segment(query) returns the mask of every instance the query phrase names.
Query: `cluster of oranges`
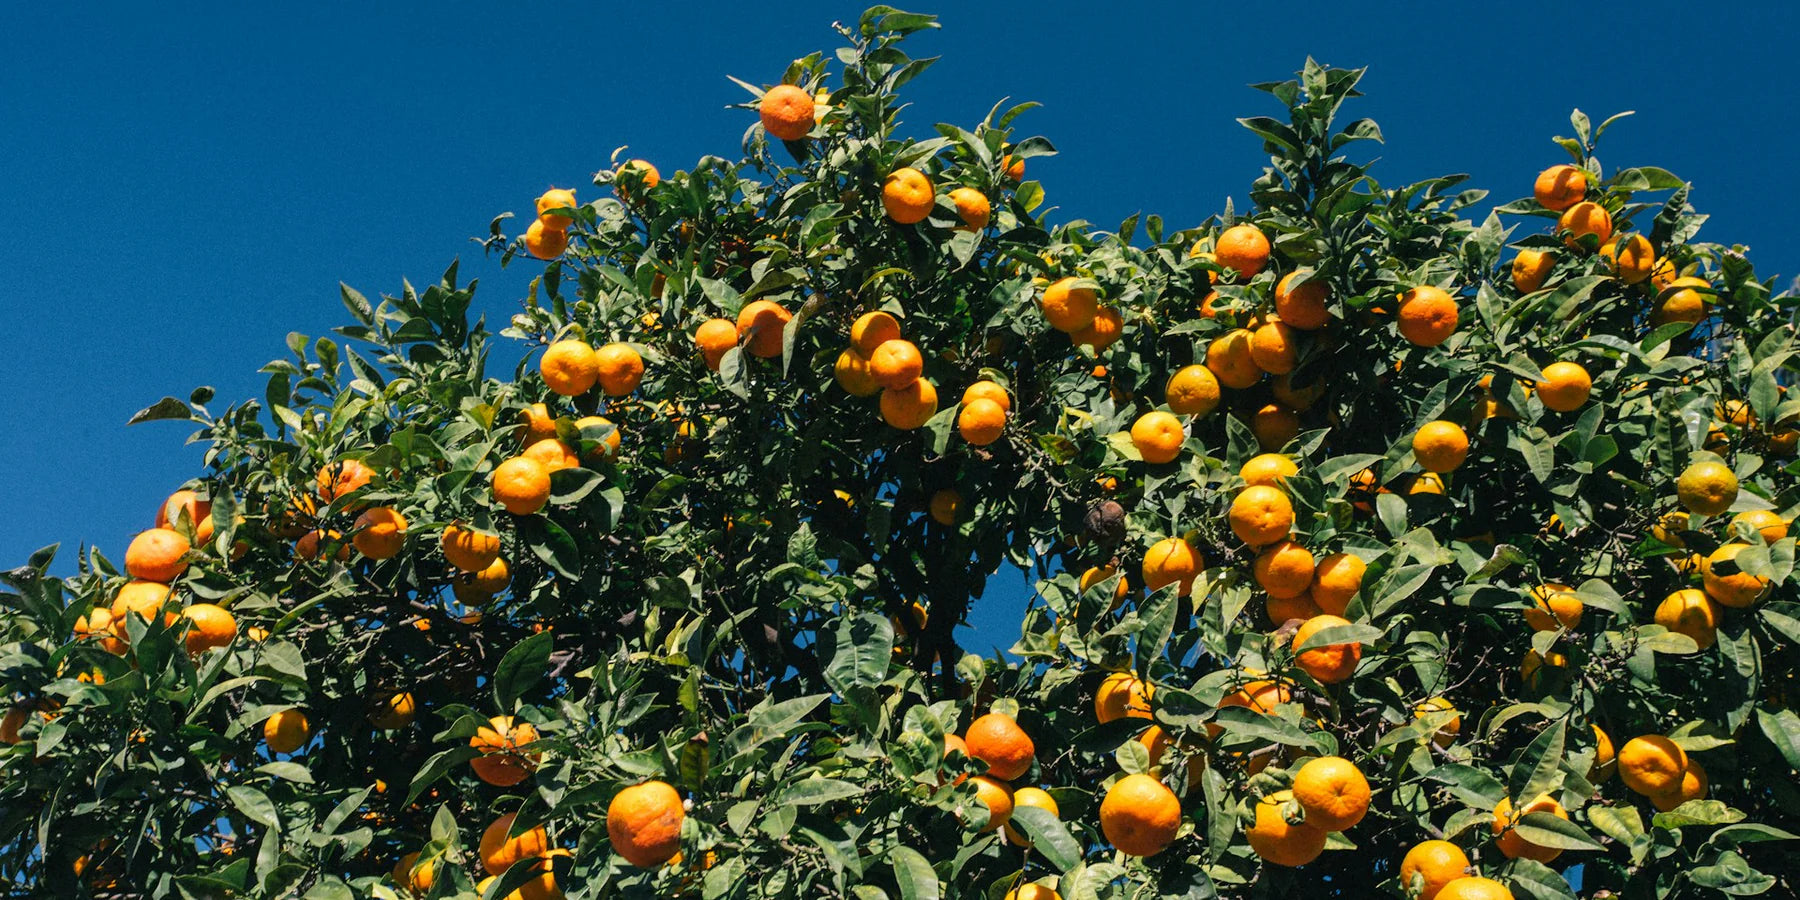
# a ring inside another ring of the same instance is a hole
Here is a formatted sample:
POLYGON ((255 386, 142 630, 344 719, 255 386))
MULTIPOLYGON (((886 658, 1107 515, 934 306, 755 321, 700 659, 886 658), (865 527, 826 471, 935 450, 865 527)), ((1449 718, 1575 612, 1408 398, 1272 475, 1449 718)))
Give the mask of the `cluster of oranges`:
POLYGON ((919 429, 937 413, 938 395, 935 385, 923 375, 925 359, 916 344, 903 338, 899 321, 888 312, 874 311, 861 315, 851 326, 848 347, 840 353, 834 368, 834 380, 846 392, 858 397, 880 396, 881 418, 897 430, 919 429))
MULTIPOLYGON (((884 180, 881 198, 886 215, 896 224, 911 225, 926 221, 937 205, 936 187, 930 177, 916 168, 904 167, 889 173, 884 180)), ((948 195, 963 230, 978 231, 987 228, 992 216, 992 204, 986 195, 972 187, 960 186, 951 190, 948 195)), ((1003 161, 1003 167, 1014 165, 1003 161)))

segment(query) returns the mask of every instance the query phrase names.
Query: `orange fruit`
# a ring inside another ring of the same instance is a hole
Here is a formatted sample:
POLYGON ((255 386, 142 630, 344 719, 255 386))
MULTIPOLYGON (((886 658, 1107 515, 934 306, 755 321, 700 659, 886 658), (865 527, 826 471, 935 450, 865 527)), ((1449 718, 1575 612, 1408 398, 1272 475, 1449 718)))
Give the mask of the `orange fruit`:
POLYGON ((1367 566, 1360 557, 1345 551, 1329 555, 1320 560, 1314 570, 1309 590, 1313 600, 1323 612, 1340 616, 1345 613, 1350 600, 1359 592, 1367 566))
POLYGON ((566 339, 551 344, 545 351, 540 363, 540 372, 550 390, 564 396, 579 396, 592 388, 599 376, 598 361, 592 347, 582 340, 566 339))
POLYGON ((292 754, 305 745, 311 737, 311 726, 303 712, 296 709, 288 709, 277 712, 265 720, 263 730, 264 742, 272 754, 292 754))
POLYGON ((374 476, 374 471, 358 459, 346 459, 330 463, 320 469, 316 477, 317 493, 320 499, 328 503, 345 496, 370 484, 374 476))
POLYGON ((926 378, 918 378, 904 387, 884 389, 881 394, 880 408, 883 419, 891 426, 900 430, 912 430, 923 426, 937 411, 937 393, 933 384, 926 378))
POLYGON ((1251 331, 1250 354, 1253 363, 1264 372, 1271 374, 1285 374, 1292 371, 1296 365, 1297 349, 1295 345, 1295 330, 1279 319, 1269 319, 1251 331))
POLYGON ((1283 598, 1270 595, 1265 598, 1265 611, 1270 621, 1278 628, 1290 620, 1299 620, 1303 622, 1325 612, 1308 592, 1303 592, 1295 596, 1283 598))
POLYGON ((1310 280, 1298 285, 1293 283, 1297 273, 1287 273, 1277 284, 1275 291, 1275 311, 1278 318, 1292 328, 1302 330, 1315 330, 1325 327, 1331 318, 1327 305, 1329 289, 1323 277, 1315 273, 1310 280))
POLYGON ((1312 862, 1323 852, 1328 832, 1305 822, 1298 824, 1290 824, 1282 808, 1294 799, 1292 792, 1283 790, 1263 798, 1255 805, 1254 824, 1246 830, 1246 837, 1253 851, 1266 862, 1288 867, 1297 867, 1312 862))
POLYGON ((1711 288, 1710 284, 1703 278, 1687 276, 1672 279, 1668 286, 1659 289, 1661 293, 1652 315, 1652 324, 1657 326, 1677 322, 1696 324, 1706 317, 1713 302, 1713 294, 1702 292, 1711 288))
POLYGON ((850 331, 850 339, 852 346, 857 352, 866 357, 872 357, 878 348, 884 343, 891 340, 899 340, 902 336, 900 323, 890 314, 882 311, 873 311, 861 315, 853 324, 850 331))
POLYGON ((1122 336, 1122 318, 1119 312, 1111 308, 1102 307, 1097 310, 1092 321, 1089 325, 1070 334, 1071 343, 1076 346, 1090 345, 1096 353, 1103 352, 1122 336))
POLYGON ((1290 501, 1285 493, 1273 487, 1254 485, 1246 488, 1235 497, 1230 508, 1229 519, 1234 535, 1253 548, 1269 544, 1284 539, 1292 529, 1294 522, 1294 512, 1290 501))
POLYGON ((1722 463, 1711 461, 1701 461, 1689 465, 1679 477, 1676 486, 1678 499, 1682 506, 1690 512, 1705 516, 1717 515, 1726 511, 1735 501, 1739 492, 1739 482, 1733 471, 1722 463))
POLYGON ((1721 605, 1734 608, 1748 608, 1769 591, 1770 581, 1766 578, 1739 571, 1727 574, 1717 568, 1720 562, 1734 562, 1736 558, 1748 545, 1740 543, 1723 544, 1707 556, 1702 565, 1703 585, 1705 592, 1721 605))
POLYGON ((1187 365, 1172 375, 1165 389, 1165 400, 1171 411, 1177 414, 1204 417, 1213 411, 1220 401, 1220 383, 1209 367, 1201 365, 1187 365))
POLYGON ((1253 561, 1253 574, 1258 584, 1273 598, 1281 599, 1297 597, 1309 591, 1314 571, 1314 557, 1305 547, 1291 540, 1284 540, 1266 547, 1253 561))
POLYGON ((1293 780, 1292 793, 1304 812, 1307 823, 1326 831, 1344 831, 1362 820, 1368 809, 1371 794, 1370 787, 1363 773, 1351 762, 1340 757, 1328 756, 1313 759, 1300 768, 1293 780))
POLYGON ((1652 805, 1659 811, 1665 812, 1670 811, 1691 800, 1705 799, 1709 791, 1709 778, 1702 764, 1696 759, 1690 757, 1680 782, 1675 788, 1651 796, 1652 805))
POLYGON ((1418 900, 1435 900, 1446 885, 1463 877, 1470 866, 1470 861, 1462 849, 1453 843, 1442 840, 1427 840, 1412 847, 1403 858, 1400 869, 1400 882, 1402 890, 1411 892, 1416 886, 1419 890, 1418 900))
POLYGON ((521 410, 519 420, 524 427, 520 434, 520 446, 528 447, 540 440, 550 439, 556 436, 556 417, 551 415, 545 403, 534 403, 521 410))
MULTIPOLYGON (((1110 566, 1103 567, 1090 567, 1081 574, 1079 581, 1079 589, 1084 592, 1117 574, 1117 566, 1110 566)), ((1120 577, 1114 590, 1109 611, 1117 609, 1129 595, 1130 591, 1129 579, 1120 577)))
POLYGON ((1597 785, 1611 779, 1616 772, 1617 766, 1615 749, 1609 735, 1597 725, 1590 725, 1596 740, 1596 753, 1588 775, 1588 780, 1597 785))
POLYGON ((870 361, 853 347, 848 347, 841 352, 834 366, 834 378, 839 386, 852 396, 863 397, 872 396, 882 390, 869 369, 870 361))
POLYGON ((514 457, 503 462, 492 471, 491 483, 494 499, 509 511, 517 515, 531 515, 539 511, 547 504, 551 488, 550 473, 540 462, 528 457, 514 457))
POLYGON ((615 174, 613 184, 616 192, 623 199, 629 201, 633 200, 631 189, 626 186, 626 182, 633 180, 639 181, 646 192, 656 187, 660 182, 660 173, 656 166, 645 160, 639 159, 632 159, 621 165, 615 174))
POLYGON ((1632 739, 1618 750, 1616 758, 1617 769, 1622 780, 1628 788, 1642 795, 1653 796, 1679 787, 1682 776, 1688 766, 1688 758, 1683 749, 1666 737, 1659 735, 1644 735, 1632 739))
POLYGON ((1076 286, 1078 279, 1071 277, 1065 277, 1045 287, 1039 299, 1039 307, 1046 320, 1055 329, 1071 335, 1091 326, 1098 312, 1098 299, 1094 288, 1076 286))
POLYGON ((536 770, 538 753, 521 753, 518 749, 539 740, 539 733, 530 723, 516 720, 509 715, 492 718, 469 739, 469 746, 483 754, 470 760, 471 767, 482 781, 498 787, 510 787, 519 783, 536 770))
POLYGON ((974 188, 964 186, 953 189, 949 194, 949 198, 955 206, 959 216, 968 230, 976 231, 986 228, 991 218, 991 206, 989 198, 974 188))
POLYGON ((973 783, 976 790, 977 800, 988 810, 988 822, 980 829, 981 833, 986 833, 1001 829, 1007 825, 1014 810, 1013 793, 1010 787, 1002 780, 986 775, 981 775, 974 778, 973 783))
MULTIPOLYGON (((1458 714, 1441 726, 1433 736, 1434 743, 1441 747, 1447 747, 1453 744, 1460 731, 1462 715, 1458 714)), ((1414 707, 1414 718, 1421 718, 1428 714, 1441 711, 1455 712, 1454 706, 1448 699, 1441 697, 1433 697, 1419 703, 1414 707)))
POLYGON ((989 713, 976 719, 963 735, 970 756, 988 764, 988 774, 999 779, 1009 781, 1019 777, 1029 770, 1035 758, 1035 747, 1031 739, 1010 716, 997 713, 989 713))
POLYGON ((404 515, 390 507, 372 507, 361 514, 354 523, 353 546, 366 558, 379 560, 393 558, 403 549, 408 523, 404 515))
POLYGON ((1175 839, 1181 826, 1181 813, 1179 800, 1171 790, 1155 778, 1144 774, 1128 774, 1109 786, 1099 809, 1101 828, 1107 841, 1117 850, 1129 856, 1142 857, 1154 856, 1175 839))
POLYGON ((155 528, 139 533, 130 543, 125 556, 125 570, 135 578, 151 581, 170 582, 181 576, 187 568, 186 556, 191 548, 187 538, 170 528, 155 528))
POLYGON ((1271 249, 1268 239, 1257 227, 1247 224, 1239 224, 1228 228, 1217 237, 1213 251, 1216 260, 1222 267, 1236 271, 1240 282, 1248 280, 1263 269, 1269 261, 1271 249))
POLYGON ((1003 411, 1010 412, 1011 408, 1011 401, 1006 389, 996 382, 989 380, 981 380, 973 383, 963 392, 962 403, 967 404, 979 399, 989 400, 1000 406, 1003 411))
POLYGON ((1788 535, 1788 523, 1771 510, 1748 510, 1735 515, 1731 521, 1732 531, 1740 523, 1748 524, 1760 534, 1765 544, 1773 544, 1788 535))
POLYGON ((963 501, 960 493, 953 489, 940 489, 933 494, 928 504, 929 514, 933 520, 944 526, 954 526, 959 519, 963 501))
POLYGON ((228 646, 236 635, 236 618, 226 609, 210 603, 194 603, 182 610, 181 617, 186 621, 188 630, 185 639, 186 648, 190 655, 197 655, 210 650, 228 646))
MULTIPOLYGON (((968 754, 966 744, 960 736, 953 734, 944 734, 944 758, 947 762, 953 751, 958 752, 967 758, 968 754)), ((959 785, 966 780, 967 774, 958 774, 952 783, 959 785)), ((942 785, 941 777, 938 784, 942 785)))
MULTIPOLYGON (((127 648, 127 643, 118 636, 124 633, 121 623, 116 621, 110 607, 97 606, 78 618, 72 629, 73 637, 79 640, 97 642, 104 651, 117 655, 123 655, 127 648)), ((141 582, 160 588, 166 597, 167 586, 149 582, 141 582)), ((160 599, 150 610, 152 615, 161 605, 160 599)))
MULTIPOLYGON (((583 440, 596 442, 594 447, 588 451, 585 458, 596 461, 611 458, 616 455, 622 440, 619 428, 607 418, 599 416, 584 416, 574 423, 578 433, 611 425, 614 429, 603 438, 595 438, 583 434, 583 440)), ((564 466, 570 468, 576 466, 564 466)))
POLYGON ((1513 285, 1522 294, 1527 294, 1537 291, 1543 286, 1555 264, 1554 256, 1548 251, 1533 249, 1523 249, 1512 262, 1510 271, 1513 285))
POLYGON ((165 583, 137 580, 121 586, 108 610, 116 634, 124 635, 127 614, 135 614, 149 622, 154 622, 158 612, 163 610, 163 623, 165 627, 172 626, 177 620, 177 613, 166 608, 170 601, 170 588, 165 583))
POLYGON ((1585 404, 1590 394, 1592 383, 1590 376, 1582 366, 1573 362, 1559 361, 1544 367, 1542 373, 1544 377, 1536 384, 1536 393, 1545 407, 1558 412, 1570 412, 1585 404))
POLYGON ((681 827, 686 815, 682 799, 672 786, 660 780, 651 780, 622 790, 610 801, 606 819, 608 833, 614 850, 629 863, 640 868, 650 868, 664 864, 679 850, 681 827))
POLYGON ((1537 177, 1534 186, 1534 196, 1541 205, 1550 210, 1561 212, 1581 202, 1586 194, 1588 183, 1586 172, 1574 166, 1565 164, 1549 167, 1537 177))
POLYGON ((756 357, 767 359, 779 357, 783 351, 785 327, 793 316, 788 310, 773 301, 757 300, 745 305, 740 311, 736 323, 738 333, 743 337, 745 351, 756 357))
POLYGON ((1682 589, 1669 594, 1655 609, 1652 621, 1670 631, 1685 635, 1695 640, 1699 650, 1706 650, 1714 645, 1720 616, 1719 605, 1702 590, 1682 589))
POLYGON ((738 344, 738 332, 734 321, 722 318, 712 318, 702 323, 696 331, 694 339, 702 354, 708 368, 713 371, 717 371, 724 355, 738 344))
POLYGON ((529 445, 521 455, 521 458, 532 460, 542 466, 547 473, 567 468, 575 468, 580 466, 580 459, 574 448, 556 438, 548 438, 529 445))
POLYGON ((1124 672, 1115 672, 1107 675, 1095 693, 1094 706, 1095 718, 1101 725, 1127 717, 1147 719, 1151 717, 1150 699, 1153 689, 1130 673, 1124 672))
POLYGON ((915 344, 902 339, 891 339, 880 344, 869 358, 869 371, 874 381, 883 388, 904 388, 921 377, 923 369, 923 357, 915 344))
POLYGON ((202 534, 202 524, 210 521, 212 502, 201 499, 195 491, 183 489, 172 494, 157 511, 153 525, 158 528, 173 528, 179 521, 184 512, 189 522, 195 529, 194 544, 204 543, 210 538, 212 529, 208 526, 202 534))
POLYGON ((764 129, 772 136, 780 140, 789 141, 804 139, 813 128, 815 121, 815 98, 804 89, 790 84, 780 84, 765 92, 759 103, 759 116, 764 129))
POLYGON ((1266 450, 1275 450, 1286 446, 1298 436, 1300 425, 1297 413, 1279 404, 1271 403, 1258 408, 1250 417, 1249 426, 1260 447, 1266 450))
POLYGON ((1482 877, 1466 876, 1452 881, 1443 887, 1437 895, 1436 900, 1514 900, 1514 896, 1503 883, 1482 877))
POLYGON ((1414 288, 1402 295, 1399 302, 1397 327, 1402 337, 1413 344, 1424 347, 1436 347, 1449 338, 1457 329, 1459 322, 1458 304, 1450 294, 1434 286, 1424 285, 1414 288))
POLYGON ((1140 416, 1131 427, 1130 434, 1132 442, 1145 461, 1154 464, 1170 463, 1178 456, 1186 435, 1181 422, 1171 413, 1160 411, 1151 411, 1140 416))
POLYGON ((446 527, 441 536, 440 544, 447 561, 456 568, 466 572, 479 572, 485 569, 498 558, 500 547, 499 536, 475 531, 461 525, 454 524, 446 527))
POLYGON ((1296 386, 1293 382, 1291 373, 1285 373, 1274 378, 1271 383, 1271 392, 1279 403, 1295 410, 1305 410, 1310 408, 1325 394, 1325 383, 1322 378, 1316 377, 1305 385, 1296 386))
POLYGON ((1634 233, 1606 242, 1601 248, 1601 253, 1619 278, 1628 284, 1639 284, 1649 279, 1656 264, 1654 251, 1648 239, 1640 233, 1634 233), (1624 246, 1622 250, 1618 247, 1622 240, 1624 246))
POLYGON ((413 897, 425 897, 435 885, 436 858, 419 861, 419 852, 412 852, 403 856, 394 868, 392 875, 395 882, 413 897))
POLYGON ((1199 552, 1182 537, 1169 537, 1158 541, 1147 550, 1142 564, 1141 575, 1147 590, 1154 591, 1172 584, 1178 584, 1178 595, 1186 596, 1190 593, 1194 580, 1203 568, 1204 562, 1199 552))
POLYGON ((1262 485, 1279 488, 1283 479, 1297 475, 1298 471, 1297 467, 1289 457, 1276 453, 1263 453, 1251 458, 1240 467, 1239 476, 1249 485, 1262 485))
POLYGON ((567 231, 551 227, 541 220, 535 220, 528 225, 522 241, 527 252, 534 258, 547 261, 556 259, 568 251, 569 239, 567 231))
POLYGON ((1564 243, 1572 248, 1581 248, 1584 239, 1593 238, 1590 247, 1597 247, 1607 242, 1612 235, 1613 225, 1610 213, 1597 203, 1582 201, 1568 208, 1559 219, 1557 231, 1564 234, 1564 243))
POLYGON ((374 709, 369 713, 368 718, 372 725, 383 730, 398 730, 408 726, 415 720, 417 709, 416 699, 411 692, 400 691, 391 693, 378 701, 374 709))
POLYGON ((1493 809, 1492 831, 1497 837, 1496 845, 1503 855, 1509 858, 1528 858, 1546 864, 1557 858, 1563 852, 1558 848, 1542 846, 1526 840, 1512 829, 1523 817, 1531 813, 1547 813, 1565 820, 1569 819, 1566 811, 1550 794, 1540 795, 1522 808, 1515 812, 1511 799, 1503 797, 1493 809))
MULTIPOLYGON (((1361 658, 1362 652, 1361 644, 1346 643, 1320 646, 1298 652, 1295 661, 1300 668, 1320 683, 1335 684, 1350 678, 1361 658)), ((1292 641, 1294 647, 1301 647, 1314 635, 1326 629, 1352 624, 1343 618, 1326 614, 1307 620, 1294 635, 1292 641)))
POLYGON ((1565 668, 1568 663, 1567 657, 1560 653, 1552 652, 1547 657, 1541 654, 1535 649, 1529 649, 1521 660, 1520 671, 1522 679, 1527 687, 1536 690, 1547 673, 1543 671, 1546 667, 1559 670, 1565 668))
POLYGON ((1469 446, 1467 435, 1462 427, 1452 422, 1439 420, 1424 424, 1414 434, 1411 443, 1415 457, 1423 468, 1432 473, 1448 473, 1460 467, 1467 457, 1469 446))
POLYGON ((1002 159, 1000 165, 1001 170, 1007 178, 1013 181, 1019 181, 1023 179, 1025 168, 1025 159, 1016 159, 1010 154, 1005 154, 1002 159))
POLYGON ((479 856, 483 867, 489 875, 497 876, 502 874, 516 862, 543 856, 550 850, 547 830, 540 825, 513 835, 516 813, 507 813, 496 818, 484 829, 479 842, 479 856))
POLYGON ((453 592, 459 601, 467 604, 478 605, 488 602, 493 596, 506 588, 510 583, 510 569, 504 560, 496 558, 479 572, 464 572, 455 576, 452 582, 453 592))
MULTIPOLYGON (((1056 816, 1060 816, 1060 810, 1053 797, 1048 792, 1036 787, 1022 787, 1012 793, 1013 812, 1022 807, 1030 807, 1044 809, 1056 816)), ((1004 835, 1010 844, 1029 848, 1032 842, 1019 830, 1010 824, 1010 815, 1008 824, 1004 826, 1004 835)))
POLYGON ((595 353, 598 370, 598 382, 606 395, 615 397, 628 395, 637 389, 645 374, 644 362, 639 353, 625 343, 613 342, 598 348, 595 353))
POLYGON ((1205 366, 1216 378, 1219 384, 1235 389, 1246 389, 1256 384, 1264 373, 1255 363, 1252 353, 1252 333, 1245 329, 1233 329, 1212 341, 1208 346, 1205 358, 1205 366))
POLYGON ((1568 585, 1553 583, 1539 585, 1531 590, 1533 605, 1524 610, 1525 621, 1535 631, 1554 631, 1560 629, 1574 630, 1581 621, 1584 607, 1582 601, 1572 593, 1568 585))
POLYGON ((569 189, 551 188, 537 198, 535 205, 535 213, 546 229, 564 231, 574 222, 570 216, 552 212, 559 209, 575 209, 578 205, 574 191, 569 189))
POLYGON ((1007 413, 998 403, 983 397, 963 404, 958 414, 958 429, 962 437, 971 444, 978 446, 990 445, 1001 437, 1006 423, 1007 413))
POLYGON ((935 204, 934 188, 930 178, 913 167, 897 169, 886 177, 882 191, 882 204, 889 218, 900 224, 912 224, 922 221, 928 217, 935 204))

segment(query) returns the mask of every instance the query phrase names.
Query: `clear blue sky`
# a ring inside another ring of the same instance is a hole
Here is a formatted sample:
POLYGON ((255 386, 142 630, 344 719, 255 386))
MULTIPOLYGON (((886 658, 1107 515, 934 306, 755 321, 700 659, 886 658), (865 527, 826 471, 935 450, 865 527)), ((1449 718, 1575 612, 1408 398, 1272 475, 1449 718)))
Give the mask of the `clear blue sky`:
MULTIPOLYGON (((351 15, 326 3, 273 12, 260 5, 17 5, 0 31, 0 215, 13 233, 0 247, 0 476, 12 512, 0 534, 0 566, 18 565, 41 544, 96 542, 116 560, 171 487, 199 470, 182 424, 123 425, 134 410, 205 383, 219 388, 218 404, 262 394, 257 367, 281 354, 289 330, 317 335, 346 320, 335 289, 340 279, 369 294, 432 282, 454 256, 484 282, 478 305, 495 321, 517 306, 530 266, 501 273, 470 242, 497 212, 525 210, 547 185, 575 185, 592 198, 591 176, 619 144, 671 171, 706 153, 733 155, 751 114, 720 108, 745 96, 723 76, 773 82, 791 58, 836 45, 832 19, 854 20, 863 4, 806 2, 759 7, 697 3, 670 19, 653 5, 581 4, 582 10, 444 3, 404 10, 364 4, 351 15)), ((1142 209, 1183 227, 1219 210, 1228 194, 1241 206, 1263 158, 1235 117, 1279 112, 1247 83, 1285 78, 1310 54, 1333 66, 1370 66, 1363 99, 1348 112, 1378 118, 1388 139, 1377 174, 1388 184, 1461 170, 1505 201, 1526 194, 1537 170, 1567 158, 1547 138, 1568 132, 1568 110, 1639 112, 1607 135, 1601 159, 1610 165, 1659 164, 1695 182, 1694 201, 1713 216, 1701 237, 1747 243, 1764 274, 1800 273, 1800 168, 1792 164, 1800 94, 1788 63, 1800 13, 1784 2, 1701 15, 1693 4, 1645 4, 1588 15, 1565 3, 1468 5, 1385 3, 1373 14, 1338 3, 1293 2, 1276 13, 1212 4, 1008 4, 940 3, 944 28, 911 41, 912 52, 945 59, 911 87, 910 125, 975 122, 1001 96, 1045 102, 1021 124, 1054 140, 1062 155, 1031 164, 1060 214, 1109 226, 1142 209)), ((996 590, 975 613, 984 640, 1011 641, 1021 592, 996 590)))

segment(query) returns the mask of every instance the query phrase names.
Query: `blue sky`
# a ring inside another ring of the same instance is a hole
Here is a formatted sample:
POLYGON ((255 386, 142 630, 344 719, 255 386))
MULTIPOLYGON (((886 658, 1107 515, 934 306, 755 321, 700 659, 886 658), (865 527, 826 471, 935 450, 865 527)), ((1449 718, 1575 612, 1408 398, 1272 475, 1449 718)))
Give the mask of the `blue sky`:
MULTIPOLYGON (((523 211, 550 184, 583 187, 620 144, 670 171, 706 153, 733 155, 751 114, 721 109, 745 96, 723 76, 773 82, 792 57, 837 46, 829 22, 854 19, 862 4, 807 2, 750 10, 738 4, 690 4, 677 21, 646 5, 585 4, 583 11, 459 3, 361 6, 353 18, 322 3, 274 13, 250 5, 18 6, 0 33, 0 212, 14 233, 0 248, 0 451, 12 513, 0 536, 0 566, 16 565, 41 544, 95 542, 116 559, 173 485, 197 473, 199 454, 180 424, 123 425, 135 409, 208 383, 224 402, 262 394, 261 364, 282 354, 288 331, 318 335, 345 321, 335 288, 340 279, 370 294, 433 281, 453 257, 483 282, 477 305, 496 321, 517 306, 530 267, 500 273, 470 242, 498 211, 523 211)), ((910 126, 975 122, 1002 96, 1043 101, 1021 124, 1057 144, 1060 156, 1032 163, 1059 215, 1109 226, 1142 209, 1182 228, 1245 196, 1263 158, 1235 117, 1279 112, 1247 83, 1285 78, 1310 54, 1329 65, 1371 67, 1353 114, 1378 118, 1388 139, 1376 174, 1388 184, 1459 171, 1503 200, 1525 195, 1537 170, 1566 158, 1547 138, 1568 132, 1567 111, 1639 111, 1608 134, 1600 157, 1610 165, 1662 165, 1695 183, 1694 202, 1713 216, 1701 237, 1749 244, 1763 274, 1800 274, 1799 169, 1791 164, 1800 91, 1786 66, 1800 11, 1774 2, 1716 15, 1652 3, 1577 14, 1567 3, 1462 5, 1391 3, 1369 13, 1338 4, 1291 2, 1277 15, 1209 4, 1116 4, 1102 17, 1090 3, 941 4, 943 30, 917 37, 910 50, 945 59, 911 88, 910 126)), ((1021 597, 996 590, 974 614, 983 639, 1009 642, 1021 597)))

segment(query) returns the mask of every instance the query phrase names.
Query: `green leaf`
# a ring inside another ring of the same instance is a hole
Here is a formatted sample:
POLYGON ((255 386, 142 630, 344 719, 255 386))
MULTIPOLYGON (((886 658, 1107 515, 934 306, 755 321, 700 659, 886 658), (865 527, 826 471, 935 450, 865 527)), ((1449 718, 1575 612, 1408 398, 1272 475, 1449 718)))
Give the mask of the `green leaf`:
POLYGON ((833 627, 822 630, 825 679, 840 696, 848 695, 853 687, 876 687, 884 681, 893 655, 894 635, 892 624, 887 617, 868 612, 857 612, 840 616, 833 627))
POLYGON ((226 793, 233 806, 253 821, 270 828, 277 828, 279 824, 278 812, 272 800, 259 789, 245 785, 234 785, 226 789, 226 793))
POLYGON ((1677 829, 1692 825, 1717 825, 1741 822, 1745 817, 1745 813, 1730 807, 1718 800, 1690 800, 1669 811, 1659 813, 1653 817, 1652 823, 1656 828, 1677 829))
POLYGON ((1546 812, 1530 812, 1512 826, 1515 832, 1526 841, 1542 846, 1568 850, 1603 850, 1602 846, 1577 824, 1546 812))
POLYGON ((493 678, 494 693, 499 706, 504 711, 512 711, 521 695, 535 686, 545 673, 554 642, 554 634, 548 630, 526 638, 510 649, 500 661, 493 678))
POLYGON ((1294 648, 1294 652, 1298 654, 1310 649, 1339 644, 1353 644, 1372 645, 1385 634, 1384 630, 1376 626, 1351 624, 1324 628, 1311 635, 1302 643, 1294 648))
POLYGON ((1562 762, 1566 733, 1565 720, 1558 720, 1549 727, 1544 729, 1526 748, 1512 767, 1508 782, 1508 794, 1517 807, 1524 805, 1553 787, 1562 762))
POLYGON ((126 424, 133 425, 144 422, 162 420, 181 420, 198 421, 187 404, 173 397, 165 397, 156 403, 133 414, 126 424))
POLYGON ((1010 821, 1017 826, 1031 842, 1031 848, 1040 854, 1060 871, 1067 872, 1082 860, 1082 848, 1058 816, 1046 809, 1028 806, 1015 807, 1010 821))
POLYGON ((791 782, 772 794, 769 803, 777 805, 804 806, 821 804, 860 795, 865 792, 862 786, 846 780, 813 777, 791 782))
POLYGON ((893 847, 888 854, 902 900, 940 900, 941 891, 938 879, 930 864, 921 853, 903 845, 893 847))

